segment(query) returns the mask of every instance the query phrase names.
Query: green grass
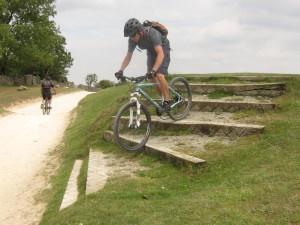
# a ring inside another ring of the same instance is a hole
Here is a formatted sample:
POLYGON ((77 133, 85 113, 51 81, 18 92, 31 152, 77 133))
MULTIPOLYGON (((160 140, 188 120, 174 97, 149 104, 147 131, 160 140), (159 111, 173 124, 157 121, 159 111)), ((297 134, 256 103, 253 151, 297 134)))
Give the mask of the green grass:
POLYGON ((239 78, 235 77, 228 77, 220 76, 222 77, 217 76, 215 77, 203 77, 205 78, 197 77, 187 77, 187 79, 189 82, 193 82, 200 78, 201 80, 201 82, 216 84, 225 84, 238 83, 242 83, 245 81, 241 81, 239 78))
POLYGON ((182 76, 186 78, 189 82, 202 82, 216 84, 220 84, 241 83, 248 83, 252 81, 240 79, 239 77, 248 76, 256 76, 260 78, 252 82, 278 82, 280 79, 275 80, 270 77, 283 76, 299 76, 299 74, 287 74, 267 73, 211 73, 207 74, 175 74, 172 76, 182 76))
POLYGON ((77 225, 81 223, 85 225, 146 224, 152 225, 169 224, 175 225, 188 224, 257 225, 300 224, 300 153, 299 149, 300 143, 299 135, 300 131, 300 80, 292 79, 288 84, 288 90, 286 95, 277 99, 282 107, 278 111, 259 114, 266 127, 266 131, 261 135, 242 138, 230 146, 213 144, 209 147, 214 151, 206 153, 207 166, 200 168, 178 168, 154 157, 150 157, 142 154, 131 154, 121 150, 114 145, 103 141, 101 137, 104 130, 108 128, 112 121, 111 117, 126 98, 128 89, 126 86, 114 87, 89 96, 81 102, 77 112, 77 118, 69 127, 65 134, 65 148, 63 152, 63 163, 57 174, 53 179, 53 190, 47 210, 43 217, 41 224, 46 225, 77 225), (81 193, 79 201, 65 210, 58 212, 64 191, 74 160, 80 158, 86 161, 88 156, 88 150, 90 146, 95 146, 104 151, 139 161, 143 165, 148 166, 149 170, 140 172, 136 179, 121 178, 109 180, 104 189, 97 193, 87 196, 83 196, 85 182, 84 181, 86 168, 83 169, 79 181, 81 193))
POLYGON ((3 114, 1 115, 8 113, 8 111, 2 108, 0 108, 0 115, 3 114))
POLYGON ((214 77, 224 77, 241 76, 265 76, 263 77, 272 76, 292 76, 296 75, 296 76, 300 75, 300 74, 292 74, 270 73, 264 73, 246 72, 238 72, 234 73, 211 73, 193 74, 173 74, 171 75, 177 76, 192 77, 190 76, 208 77, 206 76, 213 77, 212 79, 214 79, 214 77))
MULTIPOLYGON (((2 108, 12 105, 25 101, 35 99, 41 97, 41 94, 40 87, 34 86, 36 87, 28 87, 28 90, 24 91, 17 91, 17 87, 13 86, 0 86, 0 114, 5 112, 6 111, 2 108)), ((81 89, 73 88, 56 88, 57 94, 66 93, 68 93, 80 90, 81 89)))

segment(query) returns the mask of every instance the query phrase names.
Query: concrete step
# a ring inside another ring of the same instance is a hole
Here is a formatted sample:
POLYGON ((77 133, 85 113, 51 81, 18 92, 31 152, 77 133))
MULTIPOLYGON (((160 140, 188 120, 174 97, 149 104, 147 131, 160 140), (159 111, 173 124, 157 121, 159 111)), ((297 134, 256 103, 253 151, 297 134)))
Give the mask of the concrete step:
MULTIPOLYGON (((156 145, 154 145, 146 144, 144 152, 147 154, 157 155, 162 158, 170 161, 175 164, 183 165, 188 166, 198 166, 203 164, 207 161, 186 154, 174 151, 166 147, 160 147, 156 145)), ((104 136, 105 141, 109 141, 113 142, 114 140, 112 131, 105 131, 104 136)), ((135 140, 129 138, 125 136, 122 136, 123 139, 130 142, 135 143, 135 140)))
POLYGON ((73 166, 73 168, 69 179, 65 193, 61 204, 60 209, 61 210, 71 205, 77 201, 78 195, 79 193, 78 188, 77 181, 83 161, 81 160, 76 160, 73 166))
MULTIPOLYGON (((192 120, 188 118, 180 121, 173 121, 169 119, 167 120, 162 120, 156 116, 151 116, 152 126, 156 129, 160 129, 166 131, 174 131, 178 130, 182 131, 186 131, 192 134, 204 135, 213 136, 218 136, 237 137, 250 135, 262 133, 264 130, 264 126, 259 125, 255 125, 243 124, 232 122, 230 118, 228 118, 221 116, 216 117, 215 115, 209 118, 208 116, 212 114, 210 113, 204 116, 204 118, 208 117, 209 121, 204 121, 201 116, 201 113, 195 114, 197 113, 191 113, 192 120), (220 122, 225 120, 227 122, 220 122), (218 120, 219 122, 214 122, 218 120)), ((127 122, 129 117, 122 117, 122 122, 127 122)), ((142 117, 140 121, 145 121, 142 117)))
MULTIPOLYGON (((216 112, 234 112, 242 110, 255 110, 260 112, 264 112, 268 110, 273 110, 279 106, 275 103, 272 103, 271 100, 266 98, 262 99, 257 99, 253 97, 249 96, 229 96, 217 99, 211 99, 206 96, 208 95, 192 95, 192 111, 216 112)), ((148 101, 143 99, 142 101, 146 106, 151 107, 148 101)), ((161 99, 153 99, 160 104, 161 99)))
POLYGON ((298 76, 296 75, 269 75, 265 74, 241 75, 236 75, 232 74, 224 75, 213 74, 209 75, 204 75, 198 74, 200 75, 184 75, 184 76, 188 81, 193 82, 197 81, 202 82, 211 82, 215 81, 219 79, 229 79, 233 82, 239 82, 237 81, 248 82, 257 82, 274 81, 278 82, 279 81, 286 81, 293 77, 298 76))
POLYGON ((192 111, 216 112, 236 112, 242 110, 254 110, 262 112, 264 112, 268 110, 274 110, 277 106, 278 105, 274 103, 258 102, 237 101, 212 100, 214 99, 200 100, 194 100, 193 98, 192 107, 192 111))
POLYGON ((186 130, 193 134, 205 135, 212 136, 220 136, 237 137, 250 135, 262 133, 264 129, 264 126, 259 125, 239 124, 241 123, 225 122, 203 121, 190 120, 172 121, 163 120, 156 118, 152 117, 152 122, 153 126, 157 129, 161 129, 166 131, 169 130, 186 130))
POLYGON ((98 191, 102 189, 105 185, 107 181, 108 177, 108 168, 106 164, 105 155, 102 153, 98 151, 94 151, 90 149, 87 175, 86 190, 86 194, 90 194, 98 191))
POLYGON ((281 83, 279 82, 277 83, 259 83, 245 84, 241 83, 231 84, 216 84, 194 83, 190 83, 191 89, 193 94, 207 94, 212 93, 217 91, 221 91, 231 93, 235 95, 250 96, 262 96, 275 97, 279 96, 283 94, 286 88, 286 87, 285 83, 281 83))
POLYGON ((211 144, 217 147, 213 150, 218 150, 218 144, 221 146, 228 146, 234 143, 236 139, 235 138, 221 137, 213 136, 215 137, 210 137, 203 135, 201 136, 188 134, 190 135, 177 135, 173 136, 163 135, 151 135, 148 141, 148 144, 153 145, 157 145, 161 147, 166 147, 174 151, 179 152, 190 155, 196 157, 201 158, 206 160, 205 156, 210 150, 206 148, 211 144))

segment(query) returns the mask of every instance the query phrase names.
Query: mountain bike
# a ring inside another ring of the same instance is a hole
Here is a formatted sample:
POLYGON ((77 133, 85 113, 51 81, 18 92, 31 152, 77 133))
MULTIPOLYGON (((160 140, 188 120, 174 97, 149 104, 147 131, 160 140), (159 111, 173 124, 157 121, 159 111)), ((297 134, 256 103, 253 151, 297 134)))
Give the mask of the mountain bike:
MULTIPOLYGON (((50 100, 47 95, 46 97, 42 104, 41 103, 41 107, 43 115, 47 115, 45 114, 49 115, 52 107, 51 106, 50 104, 50 100)), ((56 91, 55 90, 51 90, 50 89, 51 93, 52 96, 56 94, 56 91)))
POLYGON ((44 101, 44 103, 42 103, 42 107, 41 105, 43 115, 47 114, 48 116, 50 114, 51 106, 50 108, 50 103, 48 98, 47 97, 44 101))
POLYGON ((144 89, 147 87, 154 87, 160 84, 146 82, 148 76, 144 76, 134 77, 128 77, 124 76, 123 79, 133 83, 133 88, 130 95, 130 101, 121 107, 115 117, 113 128, 114 138, 116 143, 123 148, 129 151, 135 151, 142 150, 147 142, 151 133, 152 128, 151 123, 151 116, 143 100, 151 104, 156 110, 157 115, 165 119, 165 115, 175 121, 183 119, 189 114, 192 103, 192 94, 188 81, 181 77, 176 77, 171 80, 168 87, 172 101, 169 111, 165 111, 162 105, 163 97, 159 102, 151 97, 144 89))

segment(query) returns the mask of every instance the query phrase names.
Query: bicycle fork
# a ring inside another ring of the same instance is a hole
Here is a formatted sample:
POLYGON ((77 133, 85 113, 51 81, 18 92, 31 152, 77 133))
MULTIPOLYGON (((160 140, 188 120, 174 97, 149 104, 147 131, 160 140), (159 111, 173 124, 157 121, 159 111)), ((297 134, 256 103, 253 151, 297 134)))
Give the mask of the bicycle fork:
POLYGON ((140 126, 140 109, 141 105, 139 101, 139 97, 142 96, 138 93, 136 92, 131 94, 130 103, 136 102, 136 111, 135 113, 133 107, 130 107, 129 123, 128 126, 130 128, 139 128, 140 126))

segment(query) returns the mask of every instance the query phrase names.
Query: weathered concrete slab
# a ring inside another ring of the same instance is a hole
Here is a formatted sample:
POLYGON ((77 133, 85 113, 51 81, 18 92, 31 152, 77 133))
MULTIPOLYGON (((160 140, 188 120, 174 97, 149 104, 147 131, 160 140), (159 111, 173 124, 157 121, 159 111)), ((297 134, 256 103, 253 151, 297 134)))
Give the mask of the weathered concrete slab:
POLYGON ((90 194, 98 191, 104 187, 107 181, 108 177, 108 169, 106 164, 105 155, 102 153, 97 151, 97 152, 90 149, 89 158, 86 187, 86 194, 90 194))
POLYGON ((189 81, 198 81, 203 82, 208 81, 212 81, 220 79, 230 79, 234 82, 235 81, 256 82, 273 81, 285 81, 294 77, 300 77, 298 73, 298 75, 269 75, 265 74, 249 75, 220 75, 216 74, 208 75, 203 75, 199 74, 201 75, 197 75, 183 76, 189 81))
MULTIPOLYGON (((275 103, 273 103, 269 100, 270 99, 258 101, 260 100, 254 100, 254 97, 246 96, 236 96, 232 97, 232 100, 228 99, 230 96, 226 97, 223 101, 223 99, 210 99, 206 96, 193 95, 192 102, 192 106, 191 110, 193 111, 220 112, 234 112, 242 110, 252 110, 250 109, 256 110, 260 112, 262 112, 270 110, 274 110, 274 109, 279 106, 275 103), (234 98, 238 98, 241 100, 234 100, 234 98), (241 98, 245 98, 246 100, 241 99, 241 98), (247 99, 251 99, 252 100, 247 100, 247 99)), ((145 106, 150 106, 149 102, 146 100, 142 100, 143 104, 147 105, 145 106)), ((161 99, 153 99, 159 103, 160 103, 161 99)))
POLYGON ((243 96, 247 95, 252 96, 264 96, 275 97, 279 96, 283 94, 286 88, 285 83, 279 83, 266 83, 244 84, 240 83, 232 84, 214 84, 194 83, 190 83, 191 89, 193 94, 207 94, 212 93, 217 91, 221 91, 243 96))
MULTIPOLYGON (((200 165, 206 162, 205 160, 201 159, 182 153, 174 151, 168 148, 155 146, 147 144, 146 144, 144 153, 148 154, 152 154, 157 155, 172 162, 173 163, 183 165, 200 165)), ((106 131, 104 134, 104 139, 108 141, 114 141, 113 135, 113 131, 106 131)), ((125 136, 122 136, 123 139, 129 142, 135 143, 135 141, 125 136)))
POLYGON ((60 210, 61 210, 69 206, 77 201, 78 194, 79 194, 78 190, 77 179, 80 173, 80 171, 83 161, 81 160, 76 160, 73 167, 69 180, 67 186, 63 199, 62 204, 61 202, 60 210))
MULTIPOLYGON (((159 129, 167 131, 172 131, 177 130, 186 131, 192 134, 204 135, 213 136, 218 136, 237 137, 250 135, 262 133, 264 130, 264 126, 258 125, 254 125, 235 123, 229 123, 205 121, 183 120, 179 121, 163 120, 153 116, 151 120, 153 125, 154 129, 159 129)), ((121 121, 126 122, 128 121, 128 117, 123 117, 121 121)), ((143 117, 140 121, 144 121, 143 117)))
POLYGON ((186 130, 194 134, 204 134, 210 136, 220 136, 237 137, 250 135, 262 133, 264 129, 264 126, 256 125, 243 124, 233 123, 211 122, 183 121, 169 122, 156 119, 152 119, 152 122, 155 128, 166 130, 186 130))
POLYGON ((237 101, 233 101, 213 100, 193 100, 192 105, 192 111, 196 111, 217 112, 234 112, 242 110, 256 110, 262 112, 269 110, 274 110, 277 106, 277 104, 273 103, 267 103, 253 102, 237 101))

